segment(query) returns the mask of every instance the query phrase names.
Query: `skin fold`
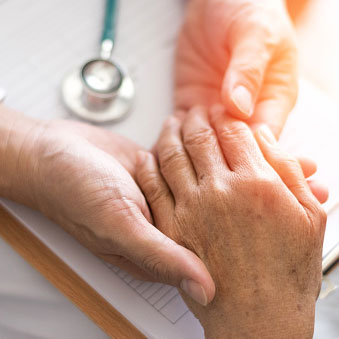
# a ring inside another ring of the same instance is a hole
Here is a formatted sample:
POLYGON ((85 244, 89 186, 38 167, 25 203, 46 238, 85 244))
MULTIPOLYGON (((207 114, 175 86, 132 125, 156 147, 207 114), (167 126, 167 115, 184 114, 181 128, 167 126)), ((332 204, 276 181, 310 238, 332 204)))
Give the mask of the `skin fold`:
POLYGON ((171 116, 165 124, 157 144, 157 160, 149 153, 140 153, 137 180, 146 197, 159 230, 198 255, 205 264, 212 276, 216 286, 216 296, 208 306, 204 307, 184 296, 186 302, 205 328, 206 338, 312 338, 315 303, 320 289, 322 244, 326 222, 326 215, 308 186, 298 161, 281 150, 268 126, 260 128, 254 137, 248 126, 242 122, 225 116, 223 107, 215 107, 209 116, 203 108, 193 109, 183 121, 171 116))

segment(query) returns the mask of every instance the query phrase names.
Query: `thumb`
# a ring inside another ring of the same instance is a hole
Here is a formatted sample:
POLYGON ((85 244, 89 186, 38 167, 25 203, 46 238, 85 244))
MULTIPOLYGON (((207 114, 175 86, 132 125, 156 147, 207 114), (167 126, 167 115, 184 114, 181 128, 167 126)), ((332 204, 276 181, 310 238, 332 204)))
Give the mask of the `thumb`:
POLYGON ((122 250, 121 254, 153 277, 157 281, 179 287, 195 301, 205 306, 214 298, 215 292, 215 285, 207 269, 200 259, 194 253, 173 241, 148 222, 141 213, 135 220, 125 220, 128 224, 123 227, 128 230, 123 238, 122 250))
POLYGON ((230 114, 237 118, 243 119, 247 119, 253 114, 254 106, 263 82, 266 67, 270 60, 272 52, 270 47, 265 43, 261 32, 257 32, 253 29, 251 33, 241 34, 231 48, 231 56, 229 64, 223 80, 221 94, 222 100, 230 114))

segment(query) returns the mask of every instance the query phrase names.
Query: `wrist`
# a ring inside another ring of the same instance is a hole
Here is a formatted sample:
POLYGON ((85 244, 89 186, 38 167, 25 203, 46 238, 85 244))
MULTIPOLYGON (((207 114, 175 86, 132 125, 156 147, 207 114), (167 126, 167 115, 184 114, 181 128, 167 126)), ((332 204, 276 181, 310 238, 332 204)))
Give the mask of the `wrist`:
POLYGON ((36 152, 35 150, 38 137, 43 126, 43 123, 39 123, 38 121, 20 114, 0 104, 0 192, 0 196, 25 204, 29 206, 34 206, 34 188, 35 182, 33 174, 36 163, 36 152))
POLYGON ((285 299, 281 298, 281 300, 274 302, 266 303, 260 300, 255 304, 248 303, 245 308, 243 305, 232 304, 225 302, 220 307, 220 301, 218 306, 211 305, 212 308, 199 318, 204 328, 206 339, 231 338, 252 338, 273 339, 296 338, 309 339, 313 338, 315 301, 302 304, 294 300, 290 302, 285 299))

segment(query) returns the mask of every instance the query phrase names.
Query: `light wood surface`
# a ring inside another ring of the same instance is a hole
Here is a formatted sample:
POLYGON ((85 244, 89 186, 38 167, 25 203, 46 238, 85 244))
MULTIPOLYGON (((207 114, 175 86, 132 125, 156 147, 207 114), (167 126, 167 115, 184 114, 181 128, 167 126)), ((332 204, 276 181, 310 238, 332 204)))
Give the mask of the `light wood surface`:
POLYGON ((80 277, 68 266, 26 228, 21 224, 0 205, 0 236, 18 253, 45 277, 106 333, 112 338, 122 339, 139 338, 147 338, 141 333, 134 326, 115 309, 80 277))

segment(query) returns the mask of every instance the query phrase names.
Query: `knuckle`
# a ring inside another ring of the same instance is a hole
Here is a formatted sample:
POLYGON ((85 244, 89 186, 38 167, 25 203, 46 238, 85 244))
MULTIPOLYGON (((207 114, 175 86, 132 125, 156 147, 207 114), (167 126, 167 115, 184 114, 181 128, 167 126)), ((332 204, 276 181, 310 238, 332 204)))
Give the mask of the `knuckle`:
POLYGON ((277 181, 270 176, 257 173, 256 173, 250 181, 250 186, 254 188, 255 191, 262 192, 270 192, 274 189, 276 182, 277 181))
POLYGON ((246 63, 241 64, 243 63, 237 65, 237 71, 240 73, 244 74, 246 77, 246 82, 247 87, 249 87, 258 88, 262 80, 263 75, 263 71, 256 65, 246 63))
POLYGON ((184 144, 189 147, 190 146, 200 146, 204 145, 209 144, 209 142, 214 136, 214 132, 212 129, 208 128, 202 128, 200 129, 195 131, 191 133, 190 133, 184 137, 184 144))
POLYGON ((325 230, 327 219, 327 215, 325 211, 318 202, 315 201, 313 205, 313 209, 311 206, 311 212, 313 216, 314 220, 314 221, 321 230, 325 230))
POLYGON ((321 206, 320 217, 320 221, 321 225, 325 228, 327 221, 327 214, 323 208, 321 206))
POLYGON ((154 252, 147 255, 143 258, 141 264, 141 268, 155 278, 157 281, 162 282, 169 283, 173 283, 172 275, 170 271, 168 266, 164 263, 161 257, 158 253, 154 252))
POLYGON ((179 161, 184 159, 185 157, 184 151, 181 146, 172 146, 166 148, 161 155, 160 160, 160 166, 162 170, 172 166, 174 164, 178 163, 179 161))
POLYGON ((162 200, 167 194, 167 192, 165 188, 157 183, 157 176, 154 174, 150 174, 145 180, 144 178, 143 188, 144 186, 144 191, 147 192, 147 199, 150 205, 153 205, 162 200))
POLYGON ((217 177, 214 177, 210 178, 210 186, 212 189, 213 194, 215 194, 219 196, 225 194, 227 188, 225 182, 221 180, 217 177))
POLYGON ((319 226, 322 233, 322 235, 325 231, 327 222, 327 215, 325 211, 321 208, 321 211, 319 217, 319 226))
POLYGON ((308 220, 308 222, 311 228, 310 229, 311 233, 315 238, 316 236, 316 240, 323 239, 323 235, 325 231, 327 219, 327 214, 318 201, 316 201, 314 197, 310 197, 308 201, 305 201, 305 208, 308 220), (319 234, 321 235, 319 238, 319 234))
POLYGON ((148 273, 150 273, 155 279, 159 281, 163 279, 164 275, 162 264, 161 260, 157 256, 153 254, 150 254, 143 258, 141 265, 141 268, 148 273))
POLYGON ((299 163, 297 160, 297 159, 290 155, 285 153, 284 155, 284 152, 281 156, 280 166, 283 172, 285 171, 291 173, 296 174, 296 171, 301 171, 301 168, 299 163))
POLYGON ((114 214, 129 218, 134 215, 134 211, 135 205, 134 201, 130 199, 131 198, 125 196, 121 196, 121 197, 113 199, 108 199, 104 202, 100 202, 100 206, 103 213, 107 212, 108 211, 115 213, 114 214))
POLYGON ((185 209, 190 210, 195 207, 197 202, 199 198, 200 193, 198 189, 189 185, 185 187, 185 193, 187 194, 181 194, 175 197, 176 204, 176 208, 181 208, 181 207, 185 209))
POLYGON ((247 138, 249 133, 249 130, 245 123, 240 121, 232 120, 234 121, 227 121, 227 122, 220 130, 218 134, 218 138, 222 141, 222 140, 229 141, 227 140, 232 140, 235 142, 240 139, 247 138))
MULTIPOLYGON (((232 190, 229 185, 227 181, 220 178, 214 177, 210 177, 206 185, 202 186, 200 191, 196 192, 194 197, 193 204, 197 202, 208 210, 212 210, 222 215, 225 211, 225 207, 232 193, 232 190)), ((188 204, 192 205, 192 202, 188 202, 188 204)))
POLYGON ((251 201, 255 201, 258 204, 262 204, 266 206, 273 206, 275 202, 277 194, 276 195, 277 189, 277 179, 272 175, 266 173, 266 174, 262 171, 256 171, 251 175, 247 177, 242 177, 238 184, 238 188, 240 192, 245 192, 247 196, 251 198, 251 201))

